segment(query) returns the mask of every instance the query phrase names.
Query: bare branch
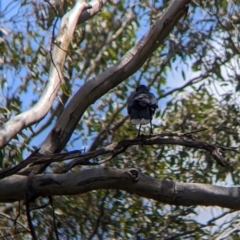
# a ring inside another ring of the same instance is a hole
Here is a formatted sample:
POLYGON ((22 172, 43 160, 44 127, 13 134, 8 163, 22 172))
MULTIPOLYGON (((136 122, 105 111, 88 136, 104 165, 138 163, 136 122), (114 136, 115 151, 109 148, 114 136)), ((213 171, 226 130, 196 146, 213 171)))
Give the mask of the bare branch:
MULTIPOLYGON (((99 189, 113 189, 124 190, 132 194, 136 194, 140 196, 158 201, 166 204, 188 206, 196 205, 211 206, 217 206, 240 210, 240 204, 239 200, 240 196, 240 191, 238 187, 229 187, 215 186, 206 184, 188 183, 180 183, 168 180, 155 179, 140 172, 136 169, 129 169, 103 168, 95 169, 86 169, 75 173, 55 174, 38 174, 33 177, 32 188, 32 192, 38 196, 69 195, 76 195, 99 189)), ((14 175, 1 180, 0 181, 0 202, 6 202, 17 201, 25 198, 27 178, 26 176, 14 175)))

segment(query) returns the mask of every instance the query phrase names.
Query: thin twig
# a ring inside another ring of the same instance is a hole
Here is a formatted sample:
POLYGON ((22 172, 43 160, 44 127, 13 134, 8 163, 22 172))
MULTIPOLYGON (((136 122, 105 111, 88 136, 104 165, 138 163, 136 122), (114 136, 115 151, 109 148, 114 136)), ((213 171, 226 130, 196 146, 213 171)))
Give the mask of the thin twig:
POLYGON ((183 85, 180 87, 175 88, 161 95, 159 98, 160 99, 167 97, 169 95, 173 94, 173 93, 183 89, 188 86, 194 83, 194 84, 199 82, 201 81, 209 75, 209 73, 207 72, 203 74, 202 74, 199 76, 195 77, 191 79, 183 85))
POLYGON ((27 219, 31 234, 33 240, 37 240, 37 236, 33 225, 30 211, 29 196, 29 190, 27 187, 26 194, 26 211, 27 219))
POLYGON ((124 152, 125 152, 125 150, 129 147, 127 146, 126 146, 121 149, 115 152, 110 156, 109 157, 98 162, 100 164, 102 164, 111 160, 118 155, 124 152))
POLYGON ((30 211, 31 211, 47 208, 45 207, 49 206, 49 202, 40 206, 36 206, 31 208, 30 211))
POLYGON ((100 211, 100 215, 98 217, 95 228, 94 230, 88 238, 89 240, 92 239, 97 232, 97 230, 100 224, 102 217, 103 219, 104 213, 104 208, 105 200, 109 194, 109 191, 107 191, 105 195, 102 199, 101 202, 100 211))
POLYGON ((170 240, 179 239, 179 237, 181 237, 191 234, 200 230, 204 228, 208 227, 214 222, 229 214, 230 214, 236 211, 237 210, 231 210, 227 212, 225 212, 214 218, 210 220, 205 224, 199 224, 202 226, 197 227, 192 230, 186 231, 182 233, 177 233, 174 235, 170 237, 164 239, 166 240, 170 240))
MULTIPOLYGON (((4 217, 7 218, 7 219, 12 221, 15 222, 15 219, 12 218, 5 214, 1 212, 0 215, 0 217, 4 217)), ((16 221, 17 225, 18 224, 28 232, 30 231, 25 225, 20 222, 16 221)))
POLYGON ((48 196, 50 205, 51 205, 52 210, 52 214, 53 224, 55 235, 57 240, 59 240, 59 236, 56 223, 56 218, 54 209, 53 200, 52 196, 48 196))
POLYGON ((20 199, 18 202, 18 211, 17 215, 14 220, 15 232, 17 232, 17 219, 19 218, 20 214, 20 199))
POLYGON ((49 1, 45 0, 51 7, 55 13, 56 17, 57 17, 54 23, 52 32, 51 43, 51 47, 49 53, 50 51, 50 58, 53 65, 57 72, 59 79, 62 81, 61 75, 58 68, 57 67, 54 61, 52 53, 53 48, 53 44, 57 45, 57 47, 58 47, 63 51, 67 52, 58 45, 55 40, 55 30, 57 22, 59 18, 59 15, 56 9, 55 8, 49 1))

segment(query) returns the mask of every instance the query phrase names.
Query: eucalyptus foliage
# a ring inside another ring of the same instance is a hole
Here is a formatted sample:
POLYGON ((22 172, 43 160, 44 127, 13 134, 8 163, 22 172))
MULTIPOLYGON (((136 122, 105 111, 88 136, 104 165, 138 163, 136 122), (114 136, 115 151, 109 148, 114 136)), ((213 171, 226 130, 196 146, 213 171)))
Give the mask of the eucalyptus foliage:
MULTIPOLYGON (((165 132, 189 132, 206 128, 207 130, 198 132, 197 137, 202 141, 219 144, 228 147, 239 147, 239 142, 240 36, 240 2, 222 0, 190 1, 188 12, 185 18, 180 20, 166 40, 133 75, 99 99, 87 109, 63 151, 76 150, 91 151, 118 141, 136 137, 137 130, 127 119, 126 103, 127 97, 140 84, 146 84, 158 98, 159 109, 154 118, 154 134, 165 132)), ((185 239, 206 239, 226 236, 230 239, 238 239, 239 229, 234 227, 239 221, 239 213, 224 209, 193 206, 189 207, 168 205, 117 190, 99 190, 76 196, 55 196, 54 201, 58 231, 62 239, 185 239)), ((167 7, 170 1, 128 1, 109 1, 96 16, 77 26, 73 39, 68 50, 63 72, 64 81, 51 109, 43 120, 21 131, 0 151, 0 167, 4 168, 18 164, 23 160, 43 142, 65 106, 80 86, 118 61, 145 33, 167 7)), ((23 1, 2 2, 1 17, 0 59, 2 64, 0 70, 0 104, 1 124, 16 115, 31 108, 38 100, 48 80, 48 74, 51 58, 52 42, 59 28, 61 16, 73 7, 74 1, 68 0, 53 3, 58 15, 47 1, 23 1)), ((173 180, 179 182, 188 182, 225 185, 239 185, 239 155, 234 152, 226 152, 233 168, 227 170, 216 164, 208 153, 195 149, 169 145, 156 146, 133 146, 104 165, 119 168, 135 167, 156 178, 173 180)), ((10 239, 20 238, 26 239, 29 234, 24 205, 1 203, 0 235, 10 239), (20 214, 15 225, 13 220, 20 214)), ((54 234, 51 211, 49 204, 46 208, 33 211, 33 224, 40 239, 51 239, 54 234)), ((49 166, 47 170, 49 172, 67 163, 56 163, 49 166)), ((39 197, 35 202, 38 207, 49 200, 39 197)), ((143 129, 147 135, 149 128, 143 129)), ((71 171, 78 171, 78 166, 71 171)))

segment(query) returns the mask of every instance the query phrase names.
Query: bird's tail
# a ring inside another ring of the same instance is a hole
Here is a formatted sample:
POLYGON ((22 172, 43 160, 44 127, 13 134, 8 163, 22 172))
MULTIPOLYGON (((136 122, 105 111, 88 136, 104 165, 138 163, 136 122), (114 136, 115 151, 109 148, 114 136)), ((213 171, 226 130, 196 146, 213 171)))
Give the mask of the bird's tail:
POLYGON ((134 109, 134 108, 131 110, 130 119, 131 124, 139 125, 138 124, 144 125, 150 123, 151 119, 151 116, 148 108, 138 109, 134 109))

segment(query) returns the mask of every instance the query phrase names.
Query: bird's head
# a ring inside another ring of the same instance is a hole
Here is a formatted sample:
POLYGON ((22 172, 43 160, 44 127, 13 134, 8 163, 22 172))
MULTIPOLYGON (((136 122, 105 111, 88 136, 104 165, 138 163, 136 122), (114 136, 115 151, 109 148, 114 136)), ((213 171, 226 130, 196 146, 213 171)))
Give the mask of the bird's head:
POLYGON ((143 90, 149 91, 147 87, 144 85, 140 85, 136 88, 136 92, 143 90))

